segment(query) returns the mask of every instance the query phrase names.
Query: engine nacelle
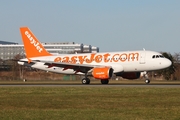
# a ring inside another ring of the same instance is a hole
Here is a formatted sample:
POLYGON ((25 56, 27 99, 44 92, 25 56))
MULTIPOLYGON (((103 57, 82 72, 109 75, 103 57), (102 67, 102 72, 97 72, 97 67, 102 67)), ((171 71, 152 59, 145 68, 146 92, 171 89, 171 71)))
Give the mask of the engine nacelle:
POLYGON ((122 75, 119 75, 122 77, 126 79, 136 79, 140 78, 140 72, 124 72, 126 73, 122 73, 122 75))
POLYGON ((93 68, 93 70, 92 74, 94 78, 99 79, 108 79, 112 77, 113 73, 113 69, 110 67, 95 67, 97 68, 93 68))

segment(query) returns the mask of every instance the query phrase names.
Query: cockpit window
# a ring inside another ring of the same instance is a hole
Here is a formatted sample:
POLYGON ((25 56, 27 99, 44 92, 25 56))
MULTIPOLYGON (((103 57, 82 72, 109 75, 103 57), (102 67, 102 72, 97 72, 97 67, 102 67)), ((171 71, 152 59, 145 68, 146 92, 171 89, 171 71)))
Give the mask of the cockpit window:
POLYGON ((156 55, 156 58, 159 58, 159 55, 156 55))
POLYGON ((164 56, 162 55, 153 55, 152 57, 153 59, 158 58, 164 58, 164 56))
POLYGON ((159 56, 162 58, 164 58, 164 56, 162 55, 159 56))

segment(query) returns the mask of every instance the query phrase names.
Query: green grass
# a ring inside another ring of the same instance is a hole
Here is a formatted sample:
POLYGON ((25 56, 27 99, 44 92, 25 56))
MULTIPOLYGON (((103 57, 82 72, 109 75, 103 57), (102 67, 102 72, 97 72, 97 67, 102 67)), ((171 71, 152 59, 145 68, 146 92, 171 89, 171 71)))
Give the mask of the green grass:
POLYGON ((117 120, 123 119, 121 120, 155 120, 159 119, 166 120, 180 120, 180 88, 167 88, 145 87, 142 88, 120 87, 65 87, 0 87, 0 120, 26 120, 30 119, 35 120, 47 120, 51 119, 58 120, 117 120))

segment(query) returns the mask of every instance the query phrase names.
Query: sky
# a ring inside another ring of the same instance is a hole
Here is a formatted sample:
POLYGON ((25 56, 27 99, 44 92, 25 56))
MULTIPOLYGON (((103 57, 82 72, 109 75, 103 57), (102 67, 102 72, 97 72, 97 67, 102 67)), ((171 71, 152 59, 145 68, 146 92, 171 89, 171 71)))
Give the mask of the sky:
POLYGON ((100 48, 100 52, 127 51, 132 50, 140 50, 144 49, 160 52, 167 52, 172 54, 180 52, 180 0, 50 0, 0 0, 0 40, 3 41, 18 42, 16 43, 22 44, 19 28, 23 26, 28 26, 38 39, 42 42, 70 42, 81 43, 85 45, 90 45, 95 46, 100 48))

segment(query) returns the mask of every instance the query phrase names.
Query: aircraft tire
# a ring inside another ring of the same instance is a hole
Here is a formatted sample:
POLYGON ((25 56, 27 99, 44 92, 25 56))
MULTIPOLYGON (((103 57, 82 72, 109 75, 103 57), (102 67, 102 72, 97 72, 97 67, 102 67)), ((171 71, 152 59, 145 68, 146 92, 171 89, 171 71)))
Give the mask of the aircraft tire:
POLYGON ((150 82, 149 78, 148 80, 147 78, 145 81, 146 84, 149 84, 150 82))
POLYGON ((108 84, 109 82, 108 78, 107 80, 101 80, 101 84, 108 84))
POLYGON ((90 84, 90 79, 88 78, 83 78, 82 80, 82 84, 90 84))

